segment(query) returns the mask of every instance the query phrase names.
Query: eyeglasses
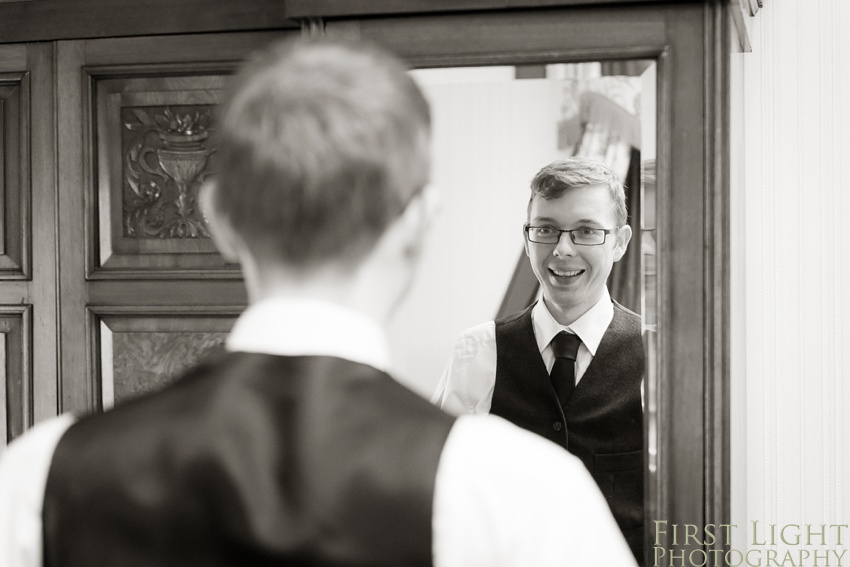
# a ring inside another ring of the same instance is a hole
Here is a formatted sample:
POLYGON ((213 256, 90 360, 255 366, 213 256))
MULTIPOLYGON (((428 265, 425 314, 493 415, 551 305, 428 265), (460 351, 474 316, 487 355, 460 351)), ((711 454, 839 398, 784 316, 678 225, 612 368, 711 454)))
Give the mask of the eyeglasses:
POLYGON ((618 231, 620 227, 609 229, 583 227, 570 230, 564 230, 547 226, 541 227, 531 226, 526 223, 523 227, 529 242, 548 244, 558 244, 562 233, 568 233, 572 242, 578 245, 591 246, 604 244, 607 234, 618 231))

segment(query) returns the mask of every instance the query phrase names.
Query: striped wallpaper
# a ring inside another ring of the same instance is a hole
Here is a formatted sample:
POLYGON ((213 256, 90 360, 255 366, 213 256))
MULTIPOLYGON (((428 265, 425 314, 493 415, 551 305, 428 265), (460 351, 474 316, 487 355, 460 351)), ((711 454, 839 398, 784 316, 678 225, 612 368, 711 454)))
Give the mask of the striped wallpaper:
MULTIPOLYGON (((732 445, 733 523, 758 521, 762 524, 850 524, 850 322, 850 3, 846 0, 767 0, 751 23, 752 53, 733 55, 732 80, 732 321, 732 445)), ((849 529, 843 544, 850 547, 849 529)))

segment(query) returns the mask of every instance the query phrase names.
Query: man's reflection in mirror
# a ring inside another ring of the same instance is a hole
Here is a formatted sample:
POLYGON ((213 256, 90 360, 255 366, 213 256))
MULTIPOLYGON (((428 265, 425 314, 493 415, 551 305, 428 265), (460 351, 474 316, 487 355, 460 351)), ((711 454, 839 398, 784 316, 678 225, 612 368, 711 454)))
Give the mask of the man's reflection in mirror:
POLYGON ((493 413, 557 443, 581 459, 601 488, 620 527, 638 561, 643 562, 643 427, 641 394, 644 364, 640 317, 611 298, 607 284, 614 263, 624 257, 631 239, 623 184, 609 168, 593 159, 575 157, 552 162, 533 177, 523 233, 525 252, 542 291, 541 299, 522 311, 469 328, 458 337, 451 359, 432 401, 451 413, 493 413))

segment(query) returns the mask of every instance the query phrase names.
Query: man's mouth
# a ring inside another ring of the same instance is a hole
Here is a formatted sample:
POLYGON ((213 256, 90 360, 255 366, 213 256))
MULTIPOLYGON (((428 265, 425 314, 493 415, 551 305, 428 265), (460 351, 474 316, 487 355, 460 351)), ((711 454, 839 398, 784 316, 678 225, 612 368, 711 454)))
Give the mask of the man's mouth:
POLYGON ((585 270, 560 270, 551 268, 549 269, 555 276, 562 277, 575 277, 583 273, 585 270))

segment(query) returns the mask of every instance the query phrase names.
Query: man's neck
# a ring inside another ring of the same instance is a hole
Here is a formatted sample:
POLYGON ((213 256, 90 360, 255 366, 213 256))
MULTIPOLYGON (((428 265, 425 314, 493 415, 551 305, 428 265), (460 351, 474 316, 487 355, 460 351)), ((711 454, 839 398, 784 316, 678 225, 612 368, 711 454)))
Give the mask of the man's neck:
POLYGON ((376 284, 370 274, 355 270, 344 273, 337 269, 322 269, 294 275, 291 271, 274 271, 264 270, 260 277, 246 277, 246 284, 250 305, 270 299, 278 299, 308 301, 316 301, 333 304, 362 314, 377 322, 384 323, 392 306, 389 295, 375 293, 381 286, 376 284))
POLYGON ((561 325, 568 326, 574 323, 599 303, 603 296, 601 293, 594 301, 574 307, 570 309, 564 309, 554 303, 544 296, 543 301, 547 309, 554 319, 561 325))

